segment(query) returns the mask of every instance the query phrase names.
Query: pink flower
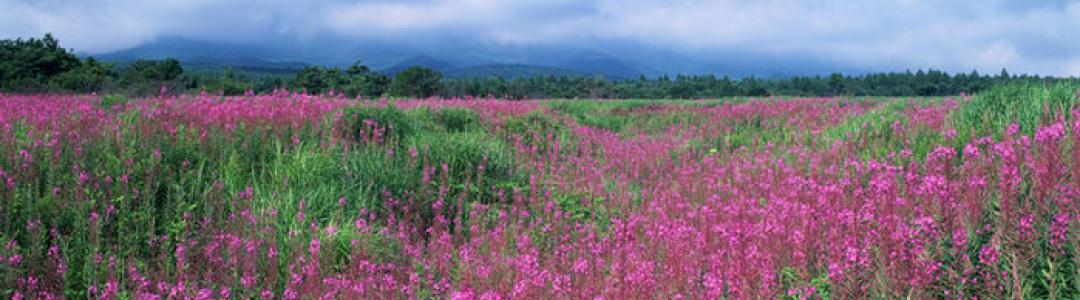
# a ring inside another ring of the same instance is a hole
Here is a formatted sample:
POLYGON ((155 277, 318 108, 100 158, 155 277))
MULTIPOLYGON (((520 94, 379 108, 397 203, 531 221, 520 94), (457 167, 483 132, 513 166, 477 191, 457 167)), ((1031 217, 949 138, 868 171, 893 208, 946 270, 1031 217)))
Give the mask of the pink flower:
POLYGON ((996 264, 998 259, 998 252, 995 246, 988 244, 989 245, 984 245, 981 249, 979 253, 979 259, 983 264, 992 266, 996 264))
POLYGON ((1014 122, 1007 126, 1006 131, 1006 135, 1009 136, 1015 136, 1019 131, 1019 126, 1018 124, 1014 122))
POLYGON ((309 246, 309 252, 312 256, 316 256, 319 254, 320 250, 320 240, 316 238, 317 239, 312 239, 309 246))
POLYGON ((361 217, 362 218, 357 218, 355 221, 355 226, 357 230, 363 230, 366 228, 367 224, 367 220, 361 217))
POLYGON ((1049 241, 1052 246, 1058 249, 1061 249, 1062 245, 1068 240, 1069 226, 1071 219, 1071 214, 1065 211, 1061 211, 1054 215, 1050 225, 1050 236, 1049 241))
POLYGON ((963 152, 964 156, 964 159, 968 159, 971 158, 971 159, 979 157, 980 152, 977 146, 976 146, 972 144, 967 144, 969 145, 966 145, 963 152))

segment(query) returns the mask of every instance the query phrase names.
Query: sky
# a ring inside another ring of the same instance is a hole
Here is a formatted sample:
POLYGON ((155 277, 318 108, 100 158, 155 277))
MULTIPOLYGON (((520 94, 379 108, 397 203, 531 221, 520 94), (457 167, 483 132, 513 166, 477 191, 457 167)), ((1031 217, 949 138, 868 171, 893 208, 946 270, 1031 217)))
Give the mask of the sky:
POLYGON ((799 56, 840 62, 857 67, 884 70, 930 68, 959 72, 974 70, 995 73, 1005 66, 1012 73, 1080 76, 1080 1, 929 0, 795 1, 547 0, 495 1, 491 0, 321 1, 276 0, 114 0, 0 0, 0 38, 35 37, 51 31, 66 47, 93 54, 130 48, 163 37, 254 43, 270 40, 314 43, 326 36, 392 42, 402 44, 442 41, 467 44, 472 47, 585 45, 602 49, 606 44, 633 43, 692 56, 729 51, 751 52, 777 56, 799 56))

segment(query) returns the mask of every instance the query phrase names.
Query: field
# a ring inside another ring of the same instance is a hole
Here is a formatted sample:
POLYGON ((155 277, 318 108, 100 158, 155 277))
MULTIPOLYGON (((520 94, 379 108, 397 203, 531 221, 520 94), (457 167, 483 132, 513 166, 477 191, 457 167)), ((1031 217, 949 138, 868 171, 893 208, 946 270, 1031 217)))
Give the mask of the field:
POLYGON ((96 298, 107 299, 653 299, 713 299, 1080 298, 1080 103, 1080 85, 1062 84, 1005 84, 971 96, 923 98, 747 98, 671 101, 508 101, 485 99, 366 101, 276 91, 270 95, 226 97, 208 95, 130 99, 116 96, 0 95, 0 299, 96 298))

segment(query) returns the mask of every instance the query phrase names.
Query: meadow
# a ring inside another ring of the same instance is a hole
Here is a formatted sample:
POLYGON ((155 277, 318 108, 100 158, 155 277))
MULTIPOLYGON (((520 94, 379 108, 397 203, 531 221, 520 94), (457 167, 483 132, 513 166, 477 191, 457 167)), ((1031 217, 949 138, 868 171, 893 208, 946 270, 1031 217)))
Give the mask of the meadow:
POLYGON ((220 96, 207 94, 140 98, 88 95, 0 95, 0 299, 609 299, 965 299, 1080 299, 1080 204, 1080 84, 1003 84, 974 95, 924 98, 736 98, 671 101, 510 101, 491 99, 435 99, 361 100, 277 91, 266 95, 220 96))

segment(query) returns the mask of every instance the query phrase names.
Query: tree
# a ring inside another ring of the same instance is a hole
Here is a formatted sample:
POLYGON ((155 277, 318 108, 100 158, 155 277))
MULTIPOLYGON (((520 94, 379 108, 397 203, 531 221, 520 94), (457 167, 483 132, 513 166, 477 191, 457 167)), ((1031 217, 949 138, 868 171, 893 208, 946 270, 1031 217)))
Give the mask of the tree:
POLYGON ((181 64, 176 59, 170 58, 163 60, 137 60, 127 67, 124 71, 121 79, 130 84, 148 82, 156 82, 171 81, 179 78, 183 71, 181 64))
POLYGON ((97 92, 112 88, 115 80, 118 75, 114 68, 111 64, 104 63, 100 63, 92 57, 88 57, 80 63, 78 67, 53 77, 50 81, 50 89, 72 92, 84 93, 97 92))
POLYGON ((304 90, 309 93, 319 93, 326 88, 328 84, 325 79, 323 67, 311 66, 302 69, 297 73, 293 82, 293 87, 304 90))
POLYGON ((351 97, 361 96, 367 98, 374 98, 382 96, 391 84, 391 79, 385 75, 374 72, 367 66, 358 61, 345 71, 348 78, 348 84, 342 89, 346 96, 351 97))
POLYGON ((193 80, 186 80, 187 84, 182 80, 183 68, 178 60, 171 58, 163 60, 137 60, 126 67, 123 71, 120 77, 120 83, 126 89, 127 93, 135 95, 151 95, 167 91, 179 92, 183 89, 198 87, 193 80))
POLYGON ((847 90, 845 77, 840 73, 832 73, 829 78, 828 82, 829 90, 830 95, 841 95, 847 90))
POLYGON ((9 40, 0 40, 0 89, 14 91, 30 91, 42 89, 52 77, 71 70, 79 66, 80 62, 78 58, 68 50, 60 47, 58 41, 51 34, 47 34, 41 39, 32 38, 25 40, 21 39, 9 40))
POLYGON ((357 76, 372 73, 369 67, 363 64, 362 65, 362 61, 356 61, 346 70, 346 74, 350 76, 357 76))
POLYGON ((303 69, 296 75, 293 86, 304 90, 308 93, 315 94, 320 94, 339 89, 346 81, 339 69, 335 68, 331 69, 315 66, 311 66, 303 69))
POLYGON ((215 78, 201 78, 201 86, 207 90, 218 92, 228 96, 238 95, 242 95, 246 93, 250 90, 254 89, 254 82, 251 80, 246 80, 239 77, 233 67, 230 66, 225 68, 222 76, 215 78))
POLYGON ((390 87, 390 94, 397 96, 402 96, 424 98, 433 96, 440 92, 442 86, 441 82, 442 78, 442 74, 435 70, 418 66, 414 66, 396 74, 390 87))

